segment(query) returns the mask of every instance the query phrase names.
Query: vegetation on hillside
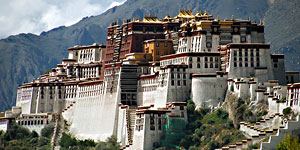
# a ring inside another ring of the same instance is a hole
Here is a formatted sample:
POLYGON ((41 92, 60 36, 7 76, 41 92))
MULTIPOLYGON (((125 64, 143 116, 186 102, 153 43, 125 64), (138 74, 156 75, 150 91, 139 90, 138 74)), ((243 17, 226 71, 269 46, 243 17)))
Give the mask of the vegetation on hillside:
POLYGON ((187 133, 184 138, 180 140, 180 146, 182 146, 186 149, 192 149, 190 150, 199 149, 214 149, 245 139, 243 135, 238 129, 234 128, 233 121, 228 118, 228 113, 222 109, 218 109, 211 113, 210 112, 211 110, 207 108, 202 108, 195 110, 195 104, 190 100, 188 100, 187 110, 189 122, 187 126, 187 133))
POLYGON ((279 142, 276 148, 278 149, 276 150, 300 150, 299 137, 296 137, 292 138, 291 135, 287 134, 283 140, 284 141, 279 142))
POLYGON ((90 139, 86 140, 79 140, 66 133, 63 133, 60 143, 59 143, 61 147, 61 150, 119 150, 120 148, 120 146, 118 142, 117 143, 117 138, 114 136, 109 137, 105 142, 99 142, 97 143, 90 139))
POLYGON ((31 132, 26 128, 20 126, 15 123, 12 123, 8 128, 8 129, 5 133, 2 131, 0 131, 0 149, 11 150, 31 150, 35 149, 42 150, 49 150, 50 148, 50 139, 49 135, 53 134, 52 133, 51 130, 48 129, 52 127, 47 127, 43 129, 42 128, 42 133, 40 137, 37 132, 33 131, 31 132))

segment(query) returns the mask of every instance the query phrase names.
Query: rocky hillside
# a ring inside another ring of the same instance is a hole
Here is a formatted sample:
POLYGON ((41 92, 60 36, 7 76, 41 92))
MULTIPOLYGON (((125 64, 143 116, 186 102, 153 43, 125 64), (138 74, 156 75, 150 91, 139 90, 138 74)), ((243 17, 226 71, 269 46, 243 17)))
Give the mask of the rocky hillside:
POLYGON ((266 29, 266 38, 272 45, 273 51, 284 53, 292 59, 287 59, 287 65, 290 70, 299 70, 298 59, 300 55, 296 50, 299 48, 299 40, 300 32, 298 32, 299 20, 296 19, 299 14, 299 2, 296 0, 283 1, 285 0, 274 0, 270 2, 267 0, 252 0, 250 1, 244 0, 166 0, 162 1, 158 0, 128 0, 122 5, 111 9, 100 15, 84 18, 79 22, 69 27, 59 27, 47 32, 44 32, 39 35, 27 34, 22 34, 10 37, 0 40, 0 49, 1 53, 0 60, 0 112, 10 108, 15 102, 17 86, 24 82, 28 82, 42 74, 45 70, 55 66, 60 62, 62 58, 67 57, 67 48, 76 45, 80 45, 91 44, 95 42, 100 43, 105 43, 106 31, 107 26, 112 22, 118 20, 122 22, 123 18, 142 17, 144 13, 157 13, 160 18, 168 14, 172 16, 177 15, 180 8, 191 8, 193 12, 200 10, 206 10, 215 16, 219 15, 222 18, 231 18, 232 14, 237 18, 247 19, 249 15, 252 20, 257 22, 261 19, 265 19, 266 29))

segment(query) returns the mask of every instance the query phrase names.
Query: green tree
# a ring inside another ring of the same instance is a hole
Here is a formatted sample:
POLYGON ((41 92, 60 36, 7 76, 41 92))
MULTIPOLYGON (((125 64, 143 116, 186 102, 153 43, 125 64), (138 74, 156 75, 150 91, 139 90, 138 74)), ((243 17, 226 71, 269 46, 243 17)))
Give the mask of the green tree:
POLYGON ((299 138, 297 137, 292 138, 291 135, 287 134, 284 139, 283 141, 279 142, 279 144, 277 146, 277 150, 300 150, 299 138))
POLYGON ((287 118, 291 115, 292 111, 291 107, 286 107, 288 108, 283 109, 283 113, 286 118, 287 118))
POLYGON ((44 127, 41 131, 41 136, 49 138, 51 137, 54 129, 54 126, 52 125, 51 125, 44 127))
POLYGON ((98 150, 119 150, 120 148, 120 146, 118 142, 117 143, 117 138, 114 136, 109 137, 106 141, 107 142, 101 142, 96 145, 95 149, 98 150))

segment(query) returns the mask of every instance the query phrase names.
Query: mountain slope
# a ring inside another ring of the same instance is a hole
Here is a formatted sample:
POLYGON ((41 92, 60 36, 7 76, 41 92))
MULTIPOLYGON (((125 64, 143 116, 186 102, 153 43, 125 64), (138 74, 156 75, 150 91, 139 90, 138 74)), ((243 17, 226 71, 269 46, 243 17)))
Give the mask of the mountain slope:
MULTIPOLYGON (((17 86, 25 82, 31 81, 32 79, 37 77, 46 70, 56 66, 56 64, 60 62, 62 58, 67 57, 67 53, 66 49, 75 45, 84 45, 91 44, 95 42, 106 44, 106 34, 107 26, 111 23, 118 20, 120 23, 124 19, 135 17, 139 17, 142 18, 144 14, 155 13, 161 18, 168 14, 172 16, 178 15, 178 9, 191 8, 194 13, 199 10, 207 10, 208 12, 216 17, 218 15, 222 18, 231 18, 232 14, 237 18, 247 19, 249 15, 253 21, 263 19, 265 15, 269 13, 268 18, 264 19, 266 24, 277 19, 272 15, 273 11, 269 9, 277 9, 283 0, 276 0, 271 6, 267 0, 252 0, 250 1, 244 0, 166 0, 162 1, 158 0, 129 0, 122 5, 111 9, 100 15, 83 18, 81 21, 69 27, 59 27, 47 32, 43 32, 39 36, 31 34, 22 34, 4 39, 0 41, 0 51, 2 55, 0 57, 0 85, 1 89, 0 94, 0 112, 10 108, 15 102, 17 86)), ((280 40, 283 44, 275 47, 277 49, 286 46, 286 43, 293 42, 288 39, 280 40)), ((266 34, 273 33, 273 28, 270 28, 266 34)), ((277 40, 270 38, 270 43, 277 40)), ((287 11, 281 13, 285 14, 290 13, 287 11)), ((279 28, 282 24, 278 24, 279 28)), ((297 26, 293 24, 292 26, 297 26)))

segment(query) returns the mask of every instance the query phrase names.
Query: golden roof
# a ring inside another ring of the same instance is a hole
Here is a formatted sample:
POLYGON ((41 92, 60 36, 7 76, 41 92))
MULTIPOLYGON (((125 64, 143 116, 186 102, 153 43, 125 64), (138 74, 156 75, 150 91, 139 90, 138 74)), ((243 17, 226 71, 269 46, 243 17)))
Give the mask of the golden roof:
POLYGON ((176 18, 181 17, 186 18, 190 18, 195 17, 192 13, 191 9, 189 10, 185 10, 187 9, 181 10, 180 8, 179 13, 176 17, 176 18))
POLYGON ((146 16, 144 13, 143 22, 162 22, 157 19, 157 15, 155 13, 155 16, 152 16, 150 12, 149 15, 150 16, 146 16))
POLYGON ((174 19, 168 15, 167 15, 162 19, 167 20, 174 19))
POLYGON ((195 16, 196 17, 201 17, 202 16, 201 9, 200 12, 198 10, 195 16))

